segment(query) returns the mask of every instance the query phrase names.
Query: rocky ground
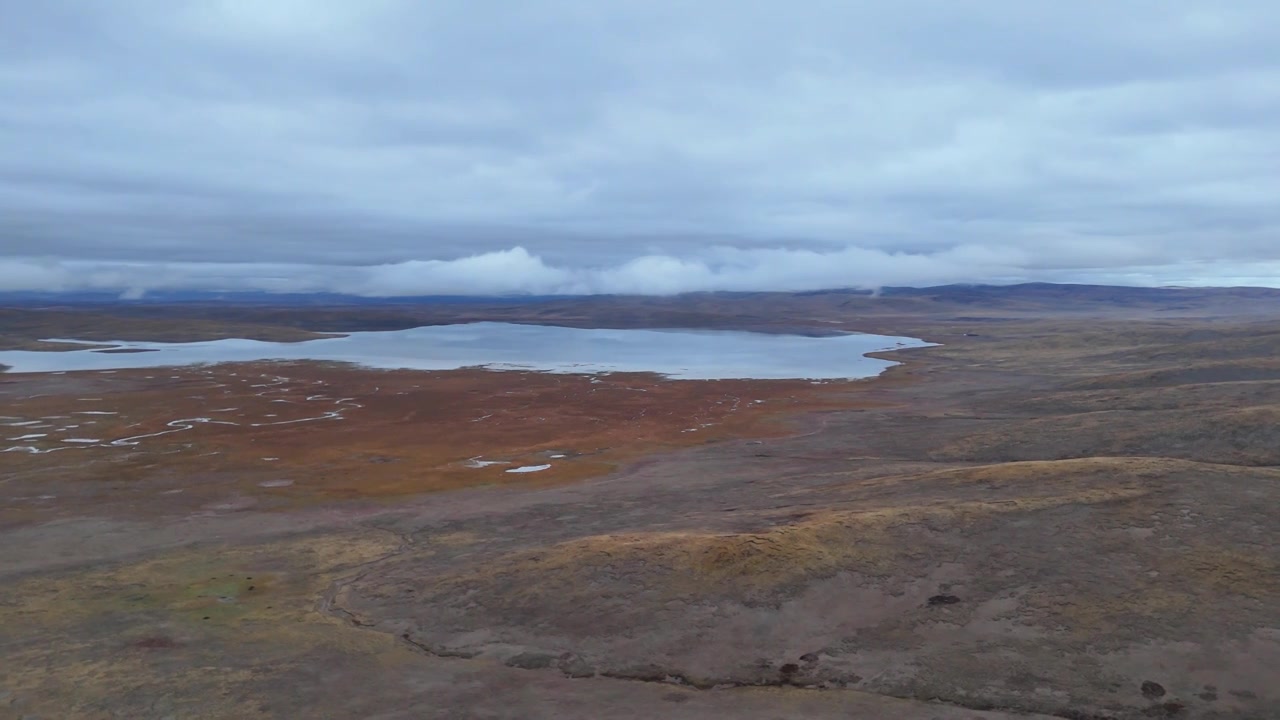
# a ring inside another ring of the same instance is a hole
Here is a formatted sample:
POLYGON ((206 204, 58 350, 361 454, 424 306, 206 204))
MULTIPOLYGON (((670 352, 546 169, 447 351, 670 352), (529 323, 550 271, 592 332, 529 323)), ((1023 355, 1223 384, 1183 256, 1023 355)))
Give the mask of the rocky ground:
MULTIPOLYGON (((353 402, 340 421, 289 428, 200 425, 115 456, 112 447, 1 454, 0 493, 0 716, 55 718, 955 718, 1280 718, 1280 473, 1276 467, 1280 326, 1266 317, 1102 311, 1009 314, 998 319, 902 311, 890 319, 850 315, 825 299, 816 318, 929 339, 944 345, 894 354, 906 363, 873 382, 720 387, 622 378, 615 394, 653 397, 594 405, 586 388, 547 385, 546 376, 506 377, 528 391, 498 418, 515 428, 553 410, 561 420, 491 451, 496 459, 524 462, 554 454, 574 471, 510 482, 499 469, 454 467, 479 453, 456 427, 480 413, 467 390, 492 395, 491 373, 450 379, 457 416, 430 411, 429 395, 396 396, 414 381, 330 368, 297 368, 298 388, 319 379, 353 402), (767 402, 739 416, 720 401, 745 394, 767 402), (696 415, 712 423, 696 441, 685 430, 696 415)), ((168 390, 126 375, 3 376, 3 416, 72 416, 85 397, 117 398, 123 415, 100 440, 133 422, 162 428, 207 381, 179 373, 168 390)), ((276 413, 269 402, 225 378, 248 421, 276 413)))

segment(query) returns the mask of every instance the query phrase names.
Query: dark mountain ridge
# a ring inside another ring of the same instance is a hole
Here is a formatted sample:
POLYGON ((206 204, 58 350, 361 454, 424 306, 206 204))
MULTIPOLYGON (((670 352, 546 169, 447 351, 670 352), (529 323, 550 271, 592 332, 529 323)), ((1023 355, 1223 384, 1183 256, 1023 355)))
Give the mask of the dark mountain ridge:
POLYGON ((1264 299, 1280 298, 1280 289, 1264 287, 1146 287, 1036 282, 1007 285, 975 284, 953 284, 923 287, 889 286, 875 290, 859 288, 837 288, 798 292, 696 292, 677 296, 573 295, 505 295, 501 296, 437 295, 374 297, 334 293, 216 292, 212 291, 155 291, 138 298, 126 298, 118 293, 95 291, 49 292, 0 292, 0 305, 24 307, 37 306, 108 305, 127 306, 193 304, 298 307, 531 304, 610 299, 667 300, 673 298, 741 298, 774 296, 807 297, 924 298, 958 304, 1000 301, 1068 299, 1072 301, 1118 304, 1153 302, 1187 302, 1227 296, 1264 299))

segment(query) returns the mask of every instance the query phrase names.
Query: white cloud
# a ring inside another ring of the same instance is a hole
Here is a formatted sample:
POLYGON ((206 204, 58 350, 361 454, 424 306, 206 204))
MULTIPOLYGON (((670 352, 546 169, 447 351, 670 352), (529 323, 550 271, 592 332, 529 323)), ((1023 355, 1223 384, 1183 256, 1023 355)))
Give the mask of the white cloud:
POLYGON ((1036 255, 1006 248, 966 245, 938 251, 909 253, 851 246, 829 251, 782 248, 740 249, 726 246, 707 249, 695 256, 645 255, 614 265, 590 267, 554 265, 520 247, 450 260, 409 261, 369 266, 235 263, 134 263, 0 258, 0 291, 103 291, 135 299, 155 290, 253 291, 277 293, 333 292, 366 297, 441 295, 493 296, 622 294, 663 295, 707 291, 802 291, 836 288, 874 289, 885 286, 921 286, 970 281, 977 276, 993 282, 1053 281, 1092 282, 1137 285, 1174 284, 1235 284, 1280 285, 1280 263, 1261 264, 1199 263, 1112 266, 1114 258, 1101 251, 1091 264, 1078 247, 1055 263, 1034 262, 1036 255))
POLYGON ((544 294, 561 292, 572 285, 571 272, 547 266, 541 259, 531 255, 523 248, 517 248, 447 261, 434 260, 422 261, 415 260, 360 269, 361 279, 342 283, 333 289, 351 294, 371 296, 544 294))

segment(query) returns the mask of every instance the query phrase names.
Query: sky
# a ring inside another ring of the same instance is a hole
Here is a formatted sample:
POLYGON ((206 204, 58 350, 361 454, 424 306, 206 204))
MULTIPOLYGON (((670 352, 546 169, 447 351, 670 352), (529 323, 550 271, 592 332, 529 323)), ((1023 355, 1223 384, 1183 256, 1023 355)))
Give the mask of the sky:
POLYGON ((1144 285, 1280 285, 1280 4, 1272 0, 981 1, 965 0, 643 0, 360 0, 0 0, 0 290, 106 290, 134 298, 159 289, 327 291, 365 295, 642 293, 1052 281, 1144 285))

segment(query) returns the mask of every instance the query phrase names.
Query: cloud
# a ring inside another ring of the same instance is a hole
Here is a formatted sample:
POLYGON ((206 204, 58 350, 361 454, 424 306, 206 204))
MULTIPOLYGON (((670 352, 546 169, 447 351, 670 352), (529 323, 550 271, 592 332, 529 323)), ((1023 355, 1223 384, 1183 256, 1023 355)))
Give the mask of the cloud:
POLYGON ((343 282, 334 289, 351 294, 368 296, 553 294, 569 293, 574 285, 571 272, 548 266, 539 258, 531 255, 522 247, 508 250, 472 256, 450 261, 413 261, 362 268, 358 274, 360 278, 343 282))
POLYGON ((932 252, 900 252, 854 247, 826 251, 786 248, 743 249, 725 246, 703 249, 698 256, 643 255, 612 266, 558 266, 520 247, 450 260, 416 260, 376 265, 318 265, 238 263, 165 263, 59 260, 20 258, 0 259, 0 291, 91 291, 117 293, 124 299, 137 299, 154 290, 194 290, 215 292, 336 293, 369 297, 452 295, 475 296, 584 295, 601 294, 656 295, 720 291, 803 291, 838 288, 874 289, 886 286, 920 286, 972 281, 976 277, 999 283, 1034 281, 1096 281, 1135 285, 1269 284, 1264 273, 1280 273, 1280 262, 1264 264, 1195 263, 1175 265, 1126 265, 1118 269, 1111 267, 1112 257, 1100 256, 1092 265, 1080 257, 1038 267, 1033 254, 996 247, 963 246, 932 252))
POLYGON ((24 3, 0 0, 7 20, 0 33, 0 257, 53 259, 21 282, 71 288, 143 265, 162 269, 154 282, 253 281, 270 287, 333 287, 337 277, 360 291, 391 293, 420 286, 533 293, 559 287, 669 292, 679 288, 793 288, 850 278, 996 280, 1009 277, 1182 278, 1186 275, 1265 278, 1280 255, 1280 36, 1280 6, 1268 0, 1028 3, 1011 0, 905 0, 895 4, 713 0, 604 3, 371 0, 359 3, 225 0, 24 3))

